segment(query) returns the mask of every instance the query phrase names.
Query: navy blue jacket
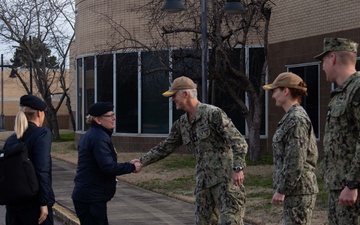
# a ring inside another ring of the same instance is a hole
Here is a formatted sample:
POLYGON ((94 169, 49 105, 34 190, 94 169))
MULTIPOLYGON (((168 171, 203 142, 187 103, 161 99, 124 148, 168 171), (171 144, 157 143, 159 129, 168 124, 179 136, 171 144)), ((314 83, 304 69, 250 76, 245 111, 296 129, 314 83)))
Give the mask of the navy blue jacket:
MULTIPOLYGON (((39 183, 39 193, 36 200, 40 206, 54 206, 55 200, 54 193, 52 187, 52 162, 50 152, 51 152, 52 136, 51 131, 46 128, 38 127, 33 123, 29 121, 29 127, 25 132, 23 136, 25 139, 25 143, 28 149, 30 159, 34 165, 37 176, 39 183)), ((19 142, 14 132, 6 141, 4 147, 5 148, 19 142)))
POLYGON ((91 127, 83 136, 80 141, 78 147, 78 164, 75 179, 74 178, 75 186, 72 195, 73 200, 84 202, 98 202, 109 201, 114 196, 116 189, 116 175, 128 174, 135 170, 135 166, 129 162, 123 163, 117 163, 117 154, 115 150, 111 139, 112 131, 108 130, 94 122, 92 122, 91 127))

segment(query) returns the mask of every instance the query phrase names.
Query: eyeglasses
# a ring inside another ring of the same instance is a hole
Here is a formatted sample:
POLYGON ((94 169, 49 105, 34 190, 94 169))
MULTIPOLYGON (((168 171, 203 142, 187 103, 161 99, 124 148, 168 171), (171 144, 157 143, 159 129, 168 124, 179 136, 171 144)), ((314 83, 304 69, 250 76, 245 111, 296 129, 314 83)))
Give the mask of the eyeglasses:
POLYGON ((115 117, 115 114, 113 113, 109 115, 103 115, 100 117, 115 117))

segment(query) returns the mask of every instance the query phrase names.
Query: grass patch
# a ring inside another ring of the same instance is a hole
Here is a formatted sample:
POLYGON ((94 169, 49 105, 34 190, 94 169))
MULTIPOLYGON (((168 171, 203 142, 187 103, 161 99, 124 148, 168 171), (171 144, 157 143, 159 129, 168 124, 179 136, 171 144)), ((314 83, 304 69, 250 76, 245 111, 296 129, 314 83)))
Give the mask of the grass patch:
POLYGON ((73 132, 69 132, 64 133, 60 133, 60 139, 56 140, 53 140, 53 142, 64 142, 75 141, 75 133, 73 132))
POLYGON ((174 169, 191 168, 195 168, 195 163, 196 165, 195 158, 192 154, 173 154, 169 156, 166 159, 162 160, 162 166, 166 168, 167 169, 174 169))
POLYGON ((328 204, 328 192, 324 187, 324 183, 322 179, 320 178, 321 176, 319 172, 315 175, 317 175, 317 180, 319 189, 319 193, 317 195, 316 203, 316 207, 323 208, 327 208, 328 204))
POLYGON ((259 198, 263 199, 268 200, 271 202, 272 196, 273 195, 272 192, 258 191, 259 192, 254 193, 256 192, 252 193, 247 193, 246 196, 248 198, 259 198))
POLYGON ((249 166, 267 165, 273 165, 273 156, 271 155, 261 155, 261 159, 257 162, 251 161, 249 157, 249 154, 247 154, 246 161, 246 165, 249 166))
POLYGON ((137 185, 142 188, 154 191, 166 192, 179 193, 189 193, 191 196, 195 185, 195 180, 192 176, 184 177, 176 178, 172 180, 168 181, 163 181, 163 180, 159 178, 137 183, 139 184, 137 185))
POLYGON ((272 176, 253 175, 252 175, 249 175, 245 180, 245 184, 244 182, 245 187, 247 186, 251 186, 267 188, 272 188, 272 176))

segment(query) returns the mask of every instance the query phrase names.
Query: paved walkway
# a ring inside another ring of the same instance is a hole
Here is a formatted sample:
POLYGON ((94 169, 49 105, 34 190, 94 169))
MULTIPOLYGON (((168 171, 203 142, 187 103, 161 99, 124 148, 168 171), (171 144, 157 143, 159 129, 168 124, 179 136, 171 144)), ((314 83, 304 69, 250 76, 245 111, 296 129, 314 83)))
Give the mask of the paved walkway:
MULTIPOLYGON (((108 204, 108 216, 110 225, 118 225, 122 224, 131 225, 194 225, 194 205, 156 193, 142 189, 124 182, 119 181, 117 185, 117 191, 114 197, 108 204)), ((80 225, 79 221, 76 216, 71 197, 74 184, 73 180, 76 172, 76 165, 60 160, 53 158, 53 189, 55 193, 56 203, 54 207, 55 216, 67 225, 80 225)), ((4 142, 0 142, 1 149, 4 142)), ((246 223, 244 225, 251 225, 246 223)))
MULTIPOLYGON (((124 224, 131 225, 190 225, 194 224, 194 205, 172 198, 149 191, 137 187, 120 181, 117 186, 117 191, 113 199, 108 204, 108 216, 110 225, 124 224)), ((76 166, 72 164, 59 160, 53 158, 53 187, 57 203, 54 208, 56 215, 61 216, 66 224, 79 224, 77 219, 75 216, 73 204, 71 198, 71 194, 74 186, 73 181, 76 170, 76 166)))

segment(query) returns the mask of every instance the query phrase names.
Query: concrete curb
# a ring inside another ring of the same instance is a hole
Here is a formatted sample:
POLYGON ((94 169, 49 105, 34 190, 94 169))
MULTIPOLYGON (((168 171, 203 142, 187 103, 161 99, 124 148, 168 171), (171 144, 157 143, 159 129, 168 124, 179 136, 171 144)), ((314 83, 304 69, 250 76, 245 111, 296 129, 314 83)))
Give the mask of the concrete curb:
POLYGON ((57 203, 54 204, 53 209, 54 216, 67 225, 80 225, 79 219, 77 217, 74 212, 73 212, 67 208, 57 203))

